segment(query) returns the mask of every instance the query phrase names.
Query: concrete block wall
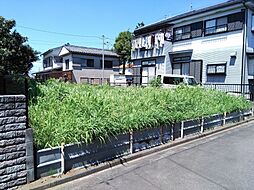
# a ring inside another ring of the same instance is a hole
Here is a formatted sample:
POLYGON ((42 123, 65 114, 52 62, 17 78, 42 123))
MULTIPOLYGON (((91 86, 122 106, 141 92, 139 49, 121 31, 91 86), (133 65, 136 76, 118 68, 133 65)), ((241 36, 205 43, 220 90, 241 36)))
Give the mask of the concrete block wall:
POLYGON ((3 96, 0 96, 0 189, 14 189, 21 185, 34 180, 33 148, 32 130, 27 128, 27 114, 26 97, 22 95, 7 95, 3 96))

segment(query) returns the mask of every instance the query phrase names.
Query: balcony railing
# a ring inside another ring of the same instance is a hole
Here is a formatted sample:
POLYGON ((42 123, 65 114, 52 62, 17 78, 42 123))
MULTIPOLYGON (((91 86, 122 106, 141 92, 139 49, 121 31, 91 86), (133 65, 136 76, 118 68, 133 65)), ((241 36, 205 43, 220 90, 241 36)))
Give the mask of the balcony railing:
POLYGON ((174 37, 174 41, 185 40, 185 39, 189 39, 197 37, 201 37, 202 35, 202 29, 197 29, 199 30, 192 30, 192 31, 179 34, 175 34, 174 37))
MULTIPOLYGON (((233 31, 240 30, 243 28, 243 23, 240 21, 236 21, 238 22, 227 23, 229 24, 220 25, 212 27, 209 27, 205 29, 205 35, 210 35, 220 33, 233 31)), ((203 30, 201 29, 196 29, 198 30, 194 30, 187 32, 179 34, 174 34, 174 41, 177 41, 189 39, 197 37, 201 37, 203 33, 203 30)))
POLYGON ((213 27, 209 27, 205 29, 205 35, 211 35, 213 34, 227 32, 232 31, 239 30, 243 28, 243 23, 239 21, 235 22, 222 25, 215 26, 213 27))

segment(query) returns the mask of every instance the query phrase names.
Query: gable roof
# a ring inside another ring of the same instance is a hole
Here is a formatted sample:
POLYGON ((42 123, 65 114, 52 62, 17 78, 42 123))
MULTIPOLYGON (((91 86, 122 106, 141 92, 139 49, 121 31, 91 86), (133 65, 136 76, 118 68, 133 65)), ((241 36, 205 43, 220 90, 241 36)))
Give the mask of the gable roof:
POLYGON ((60 47, 52 48, 41 54, 42 55, 44 56, 51 53, 54 55, 58 55, 60 52, 63 46, 58 46, 60 47))
POLYGON ((134 33, 136 35, 141 34, 147 31, 149 31, 153 28, 162 26, 160 27, 162 27, 166 25, 167 22, 169 26, 169 23, 176 20, 186 18, 195 15, 218 9, 219 9, 230 6, 243 3, 246 2, 250 1, 248 0, 229 0, 229 1, 211 6, 203 8, 196 10, 190 11, 186 13, 180 14, 157 22, 146 26, 144 26, 135 30, 134 33))
MULTIPOLYGON (((103 49, 96 48, 92 48, 79 46, 70 45, 66 45, 62 47, 66 48, 70 53, 87 54, 90 55, 102 55, 103 49)), ((116 53, 112 51, 108 50, 105 50, 104 48, 104 55, 107 56, 119 57, 120 56, 116 53)))

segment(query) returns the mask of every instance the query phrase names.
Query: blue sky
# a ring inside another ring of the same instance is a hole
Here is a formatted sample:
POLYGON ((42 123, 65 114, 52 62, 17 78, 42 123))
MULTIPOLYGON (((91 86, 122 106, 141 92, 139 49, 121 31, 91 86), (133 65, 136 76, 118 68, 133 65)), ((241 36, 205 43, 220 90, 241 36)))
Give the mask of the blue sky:
MULTIPOLYGON (((191 3, 194 10, 197 9, 226 1, 224 0, 179 0, 175 1, 165 0, 156 1, 152 0, 130 0, 126 1, 112 0, 27 0, 0 0, 0 15, 8 19, 12 19, 16 20, 16 28, 23 36, 27 36, 29 40, 29 44, 36 50, 42 52, 54 47, 60 46, 67 43, 84 46, 102 48, 102 42, 100 39, 91 37, 78 37, 35 31, 38 30, 42 30, 51 32, 72 34, 86 36, 96 36, 100 37, 104 34, 108 39, 107 47, 111 48, 119 32, 127 30, 133 31, 137 23, 143 21, 146 25, 163 19, 172 16, 192 10, 191 9, 191 3)), ((40 63, 35 65, 34 71, 38 70, 40 63)))

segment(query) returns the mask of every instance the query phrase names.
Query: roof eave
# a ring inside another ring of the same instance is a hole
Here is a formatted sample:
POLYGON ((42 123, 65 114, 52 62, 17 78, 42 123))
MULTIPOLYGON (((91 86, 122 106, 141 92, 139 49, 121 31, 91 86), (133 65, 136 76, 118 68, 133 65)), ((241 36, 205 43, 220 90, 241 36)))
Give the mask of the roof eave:
MULTIPOLYGON (((185 13, 175 16, 172 17, 155 23, 142 27, 135 30, 134 29, 134 34, 137 35, 142 34, 147 32, 145 31, 151 31, 154 29, 152 28, 157 28, 161 27, 166 24, 170 25, 170 22, 180 19, 181 19, 199 14, 201 14, 208 11, 212 11, 218 9, 231 6, 233 5, 245 3, 252 2, 252 0, 237 0, 233 1, 229 1, 215 5, 200 9, 185 13)), ((173 25, 172 23, 171 25, 173 25)))

